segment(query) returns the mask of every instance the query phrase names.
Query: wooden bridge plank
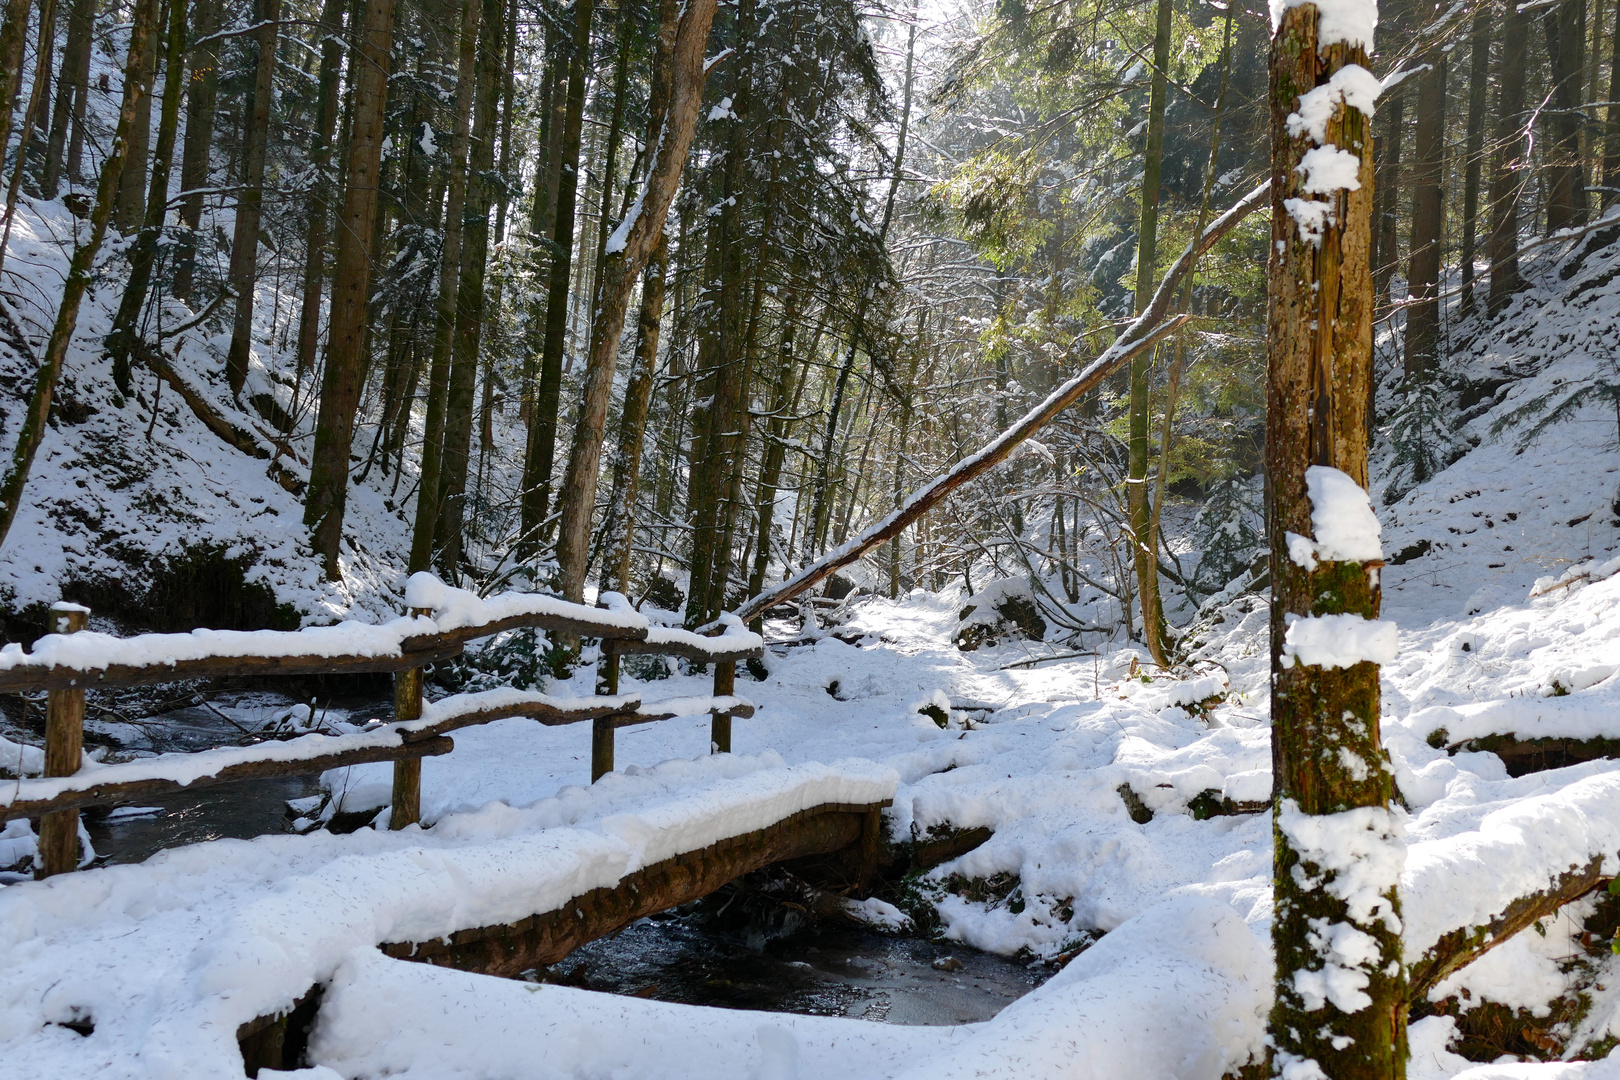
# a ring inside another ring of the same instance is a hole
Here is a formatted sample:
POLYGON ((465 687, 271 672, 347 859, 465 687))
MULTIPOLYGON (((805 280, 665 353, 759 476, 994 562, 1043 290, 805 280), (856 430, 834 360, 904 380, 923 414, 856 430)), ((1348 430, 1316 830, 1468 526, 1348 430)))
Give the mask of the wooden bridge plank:
POLYGON ((389 956, 511 978, 531 969, 557 963, 579 946, 608 935, 642 917, 703 897, 745 874, 779 862, 849 850, 857 863, 865 863, 863 839, 869 845, 872 819, 888 802, 865 805, 826 804, 793 814, 772 825, 652 864, 621 879, 615 887, 595 889, 552 911, 529 916, 513 923, 465 929, 431 941, 387 943, 380 947, 389 956))

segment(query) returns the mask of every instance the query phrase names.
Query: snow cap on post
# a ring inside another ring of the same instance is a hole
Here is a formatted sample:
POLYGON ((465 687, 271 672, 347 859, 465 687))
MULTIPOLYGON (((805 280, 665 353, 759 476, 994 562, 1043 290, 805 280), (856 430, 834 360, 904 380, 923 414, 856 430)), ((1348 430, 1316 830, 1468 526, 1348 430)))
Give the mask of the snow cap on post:
POLYGON ((1373 47, 1374 34, 1378 21, 1378 10, 1376 0, 1270 0, 1271 25, 1274 33, 1281 24, 1283 14, 1288 8, 1313 2, 1319 11, 1318 38, 1318 49, 1323 50, 1332 45, 1343 43, 1353 48, 1359 46, 1370 51, 1373 47))

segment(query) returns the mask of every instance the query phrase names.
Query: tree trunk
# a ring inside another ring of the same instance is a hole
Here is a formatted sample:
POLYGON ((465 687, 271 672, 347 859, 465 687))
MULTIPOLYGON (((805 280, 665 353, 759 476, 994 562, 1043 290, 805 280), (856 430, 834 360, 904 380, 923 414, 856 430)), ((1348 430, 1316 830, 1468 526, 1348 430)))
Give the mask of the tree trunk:
POLYGON ((353 120, 346 150, 346 181, 339 224, 328 344, 304 518, 311 531, 311 548, 322 558, 328 580, 342 579, 339 551, 347 491, 353 429, 365 372, 365 333, 370 285, 373 231, 375 227, 394 20, 394 0, 366 0, 363 24, 357 36, 352 95, 353 120))
POLYGON ((1410 382, 1424 378, 1435 369, 1439 344, 1440 317, 1439 282, 1442 250, 1444 203, 1443 195, 1446 79, 1447 60, 1444 51, 1435 48, 1425 59, 1428 68, 1417 76, 1417 123, 1415 131, 1408 280, 1409 303, 1406 322, 1404 376, 1410 382))
POLYGON ((342 69, 344 0, 326 0, 321 19, 321 43, 313 142, 310 153, 310 186, 300 315, 297 342, 297 361, 301 371, 310 371, 316 357, 328 235, 328 212, 334 185, 331 170, 332 152, 337 130, 339 81, 342 69))
MULTIPOLYGON (((828 410, 822 453, 817 473, 808 539, 804 549, 807 556, 820 554, 820 543, 826 532, 831 498, 830 490, 834 439, 846 389, 865 331, 864 325, 872 289, 869 282, 863 289, 857 305, 849 343, 833 389, 832 400, 828 410)), ((914 87, 914 67, 916 26, 914 20, 909 30, 901 122, 883 219, 879 231, 879 244, 885 243, 892 217, 905 157, 914 87)))
POLYGON ((595 0, 575 0, 573 33, 569 58, 567 90, 555 157, 556 190, 549 209, 552 220, 552 255, 549 269, 542 349, 533 420, 529 426, 521 500, 521 531, 518 545, 519 559, 532 560, 539 549, 541 533, 551 507, 551 476, 554 464, 574 235, 577 185, 586 84, 589 75, 591 23, 595 0))
MULTIPOLYGON (((1129 386, 1129 424, 1127 486, 1133 564, 1138 585, 1137 592, 1141 608, 1144 641, 1156 664, 1166 667, 1169 659, 1164 646, 1165 623, 1158 586, 1157 543, 1152 533, 1147 470, 1150 444, 1152 351, 1144 351, 1131 362, 1129 386)), ((1136 314, 1140 314, 1152 293, 1156 266, 1156 245, 1168 78, 1167 73, 1172 10, 1170 0, 1158 0, 1147 136, 1144 157, 1135 290, 1136 314)))
POLYGON ((1299 166, 1314 145, 1312 132, 1292 133, 1287 121, 1305 95, 1353 64, 1366 67, 1366 43, 1337 41, 1319 49, 1316 6, 1286 7, 1271 46, 1272 238, 1269 270, 1269 378, 1266 445, 1272 572, 1272 684, 1276 994, 1269 1025, 1271 1074, 1355 1080, 1397 1080, 1405 1076, 1407 987, 1400 942, 1397 888, 1404 849, 1392 809, 1393 773, 1379 737, 1379 668, 1370 658, 1338 667, 1339 658, 1290 651, 1320 617, 1375 619, 1379 607, 1377 538, 1332 549, 1323 535, 1302 555, 1300 538, 1313 536, 1313 508, 1306 475, 1313 486, 1338 478, 1346 489, 1328 506, 1325 494, 1315 510, 1371 516, 1364 489, 1367 481, 1366 405, 1372 370, 1373 294, 1370 263, 1373 168, 1370 123, 1358 108, 1340 101, 1325 128, 1321 149, 1360 157, 1354 187, 1312 192, 1299 166))
POLYGON ((227 379, 233 395, 239 398, 245 385, 252 345, 252 324, 256 285, 257 257, 277 49, 281 0, 260 0, 255 13, 261 24, 256 36, 257 56, 255 80, 244 140, 244 159, 241 190, 238 196, 230 267, 231 285, 236 297, 233 330, 226 362, 227 379))
POLYGON ((14 115, 22 89, 21 80, 24 51, 31 8, 31 0, 8 0, 3 21, 0 25, 0 161, 3 161, 5 150, 8 146, 14 115))
POLYGON ((143 0, 154 8, 150 15, 154 30, 147 38, 139 74, 142 89, 128 143, 112 225, 122 234, 132 234, 139 229, 143 220, 147 181, 147 159, 150 140, 151 98, 155 77, 159 33, 155 29, 160 23, 159 0, 143 0))
MULTIPOLYGON (((799 316, 799 293, 793 288, 785 298, 782 311, 783 333, 780 349, 779 374, 762 462, 756 505, 758 518, 755 542, 754 562, 749 581, 749 595, 755 595, 763 589, 769 570, 773 549, 771 536, 781 476, 786 456, 786 441, 792 431, 794 411, 803 388, 802 372, 804 360, 795 354, 794 347, 799 316)), ((813 343, 809 355, 813 355, 816 347, 813 343)), ((763 619, 754 628, 758 633, 763 619)))
POLYGON ((457 291, 461 265, 461 243, 467 179, 467 169, 482 0, 463 0, 459 44, 457 85, 449 159, 444 225, 432 348, 429 366, 429 384, 415 522, 408 566, 412 573, 430 569, 439 517, 445 418, 448 398, 457 291))
POLYGON ((219 27, 221 0, 200 0, 195 9, 194 33, 201 42, 193 51, 190 63, 186 126, 181 169, 181 190, 187 194, 181 199, 179 211, 180 229, 172 288, 173 293, 194 308, 198 307, 195 296, 195 272, 197 237, 204 201, 200 189, 206 187, 209 179, 213 129, 218 86, 218 40, 209 40, 219 27))
POLYGON ((1460 263, 1462 288, 1460 315, 1465 318, 1475 311, 1478 303, 1476 273, 1479 200, 1484 154, 1484 129, 1493 23, 1490 12, 1483 8, 1473 18, 1469 81, 1469 98, 1466 128, 1464 198, 1460 263))
POLYGON ((1523 286, 1518 267, 1519 197, 1529 173, 1526 160, 1525 95, 1526 45, 1530 30, 1530 18, 1509 1, 1502 23, 1492 178, 1490 190, 1491 226, 1488 249, 1491 277, 1487 311, 1494 318, 1523 286))
POLYGON ((1581 224, 1586 214, 1585 174, 1580 152, 1580 138, 1584 49, 1584 0, 1563 0, 1542 16, 1547 45, 1552 83, 1547 121, 1549 144, 1546 149, 1547 207, 1547 231, 1552 233, 1581 224))
POLYGON ((603 431, 612 386, 618 346, 634 281, 662 240, 665 221, 679 183, 694 136, 706 73, 704 53, 717 0, 689 0, 680 16, 669 61, 669 76, 657 80, 668 85, 667 104, 659 134, 648 142, 657 148, 636 205, 608 242, 579 415, 560 497, 562 517, 559 533, 558 556, 563 596, 578 603, 582 598, 603 431))
POLYGON ((132 390, 129 356, 138 334, 137 324, 148 295, 151 274, 166 213, 167 196, 182 95, 186 36, 186 0, 169 0, 170 7, 164 91, 157 146, 155 150, 142 227, 131 253, 129 277, 106 346, 113 360, 113 378, 119 392, 127 396, 132 390))
POLYGON ((951 468, 911 494, 899 509, 879 521, 844 546, 799 571, 788 580, 749 599, 736 612, 745 621, 770 608, 800 596, 840 569, 896 536, 961 487, 988 472, 1009 457, 1015 449, 1102 383, 1119 365, 1129 360, 1139 350, 1151 347, 1183 322, 1180 318, 1169 319, 1176 291, 1203 253, 1264 204, 1270 206, 1270 180, 1227 209, 1196 237, 1164 276, 1148 308, 1117 336, 1113 343, 1079 373, 1056 388, 1030 412, 971 455, 959 459, 951 468))
POLYGON ((12 457, 0 483, 0 548, 15 520, 32 463, 45 434, 63 362, 75 330, 80 304, 91 282, 93 266, 114 207, 124 163, 124 154, 135 120, 142 91, 139 72, 155 20, 155 4, 139 4, 130 33, 130 46, 125 63, 122 102, 111 148, 103 163, 88 227, 89 234, 74 250, 53 329, 46 345, 12 457))
MULTIPOLYGON (((58 17, 58 5, 56 0, 42 0, 38 20, 34 80, 27 108, 29 119, 22 145, 25 149, 35 139, 48 140, 51 120, 50 115, 51 104, 50 90, 55 58, 56 25, 58 17)), ((18 152, 18 163, 24 161, 24 153, 18 152)))
POLYGON ((60 189, 70 121, 81 112, 83 100, 87 92, 91 42, 97 0, 74 0, 69 16, 68 28, 47 144, 46 159, 41 181, 41 195, 47 199, 54 199, 60 189))
POLYGON ((485 280, 489 245, 490 211, 494 202, 492 175, 500 93, 500 40, 504 25, 501 0, 482 0, 478 84, 469 141, 468 175, 462 231, 461 269, 458 277, 441 468, 438 516, 435 533, 440 568, 449 580, 458 580, 463 551, 466 493, 481 333, 485 310, 485 280))
POLYGON ((654 383, 668 260, 668 243, 666 235, 650 257, 643 278, 635 364, 627 386, 621 416, 617 454, 614 461, 613 486, 604 527, 604 586, 628 595, 634 547, 635 513, 647 420, 654 383))
POLYGON ((1620 95, 1620 56, 1620 5, 1617 5, 1615 22, 1611 37, 1610 79, 1607 99, 1609 103, 1605 112, 1605 136, 1604 143, 1602 208, 1607 210, 1620 195, 1620 95))

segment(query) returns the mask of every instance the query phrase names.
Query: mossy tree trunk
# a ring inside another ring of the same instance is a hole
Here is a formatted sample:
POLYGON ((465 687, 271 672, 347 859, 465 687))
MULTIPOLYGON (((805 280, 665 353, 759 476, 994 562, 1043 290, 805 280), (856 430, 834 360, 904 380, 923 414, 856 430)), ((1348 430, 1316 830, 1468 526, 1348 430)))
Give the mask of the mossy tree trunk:
POLYGON ((1300 98, 1351 65, 1367 66, 1366 42, 1318 42, 1318 8, 1310 4, 1285 9, 1271 46, 1273 228, 1270 264, 1267 460, 1272 577, 1272 683, 1276 996, 1270 1021, 1271 1075, 1298 1080, 1388 1080, 1405 1077, 1406 975, 1401 954, 1397 886, 1402 844, 1390 809, 1394 781, 1379 735, 1379 670, 1367 660, 1339 667, 1291 662, 1284 649, 1294 620, 1329 615, 1375 618, 1379 610, 1378 562, 1333 561, 1333 552, 1295 561, 1298 539, 1314 535, 1306 472, 1311 465, 1337 468, 1364 489, 1367 481, 1366 408, 1371 370, 1373 295, 1370 258, 1373 199, 1373 140, 1368 116, 1340 100, 1318 145, 1309 131, 1291 132, 1288 118, 1300 108, 1300 98), (1360 158, 1354 187, 1311 193, 1299 167, 1309 150, 1360 158))
MULTIPOLYGON (((1157 545, 1149 502, 1148 470, 1150 442, 1151 401, 1150 384, 1156 350, 1147 350, 1132 360, 1130 371, 1127 501, 1137 588, 1143 619, 1143 638, 1154 661, 1162 667, 1169 663, 1164 644, 1165 624, 1158 584, 1157 545)), ((1171 0, 1158 0, 1148 123, 1141 193, 1135 296, 1136 313, 1140 315, 1152 297, 1155 277, 1158 217, 1168 86, 1167 72, 1172 21, 1171 0)))

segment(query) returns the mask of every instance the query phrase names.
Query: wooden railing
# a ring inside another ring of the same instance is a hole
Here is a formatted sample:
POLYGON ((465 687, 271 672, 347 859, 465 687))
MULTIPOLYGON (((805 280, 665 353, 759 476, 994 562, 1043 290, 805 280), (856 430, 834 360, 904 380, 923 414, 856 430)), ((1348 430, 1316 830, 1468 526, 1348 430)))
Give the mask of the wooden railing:
POLYGON ((44 777, 0 782, 0 820, 39 817, 37 876, 45 877, 77 867, 79 810, 235 780, 316 773, 354 764, 388 761, 395 763, 389 828, 400 829, 421 819, 421 759, 451 752, 451 730, 522 716, 553 726, 592 721, 592 782, 614 769, 614 734, 618 728, 709 712, 711 752, 730 752, 732 718, 753 716, 753 705, 734 695, 735 663, 763 655, 762 640, 732 621, 718 637, 652 625, 617 594, 607 594, 605 607, 591 608, 533 594, 508 594, 487 601, 418 573, 407 586, 408 615, 384 624, 351 623, 293 631, 213 631, 119 637, 87 631, 89 609, 63 602, 51 608, 51 631, 28 652, 13 644, 0 649, 0 693, 48 691, 44 777), (378 672, 394 674, 394 720, 348 735, 307 734, 293 739, 191 753, 168 754, 114 765, 83 767, 82 738, 86 688, 148 685, 196 678, 378 672), (424 700, 424 667, 459 655, 468 642, 521 627, 600 641, 602 696, 563 698, 511 688, 457 695, 433 702, 424 700), (619 658, 629 654, 673 656, 713 665, 713 697, 643 703, 639 697, 618 695, 619 658))

